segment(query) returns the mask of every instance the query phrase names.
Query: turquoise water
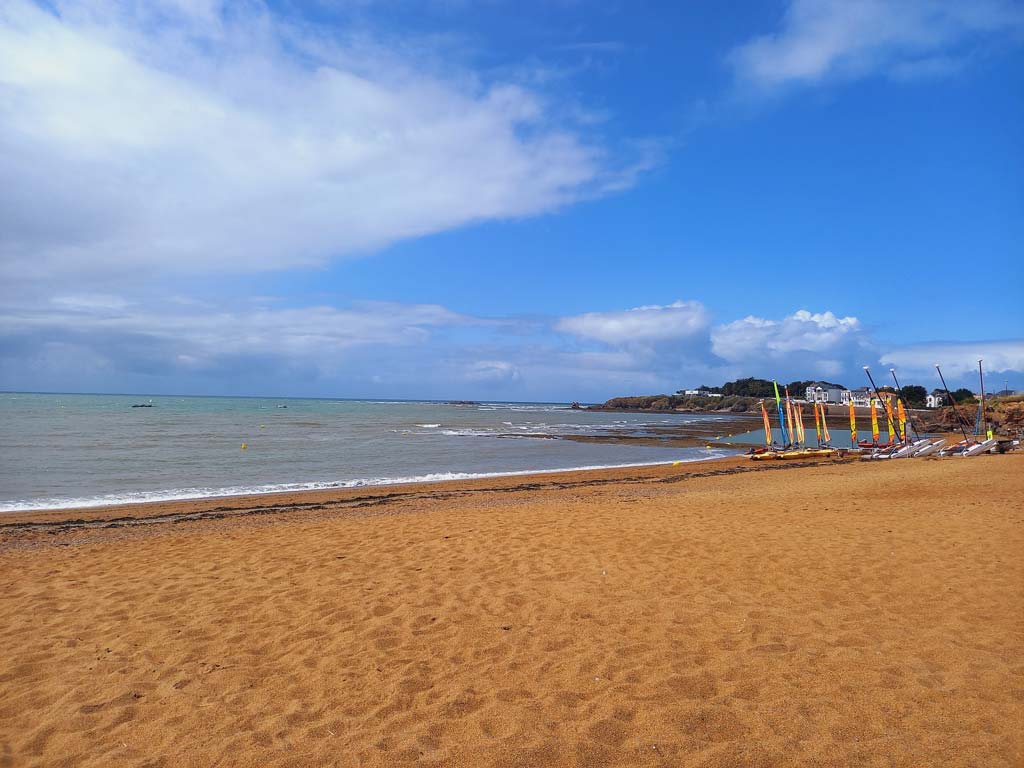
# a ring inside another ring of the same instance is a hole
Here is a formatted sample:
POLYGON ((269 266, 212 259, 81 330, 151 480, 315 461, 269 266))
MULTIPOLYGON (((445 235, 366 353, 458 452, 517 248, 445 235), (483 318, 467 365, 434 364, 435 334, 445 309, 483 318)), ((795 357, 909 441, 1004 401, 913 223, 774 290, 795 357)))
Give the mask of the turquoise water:
POLYGON ((727 432, 732 417, 714 414, 623 414, 571 410, 564 404, 485 403, 466 405, 423 402, 0 393, 0 511, 80 506, 449 479, 571 469, 702 460, 736 453, 736 447, 686 448, 572 441, 565 436, 645 436, 661 430, 714 423, 727 432))
MULTIPOLYGON (((717 444, 723 443, 741 445, 765 445, 765 434, 763 429, 753 431, 736 434, 731 437, 724 437, 719 440, 713 441, 717 444)), ((838 448, 851 447, 851 431, 847 429, 830 428, 831 446, 838 448)), ((817 438, 813 429, 804 431, 807 440, 807 444, 812 446, 817 445, 817 438)), ((866 424, 867 430, 858 429, 857 438, 863 440, 871 438, 870 426, 866 424)), ((782 444, 782 432, 776 427, 773 431, 773 436, 776 442, 782 444)), ((886 443, 888 434, 883 427, 880 434, 879 442, 886 443)))

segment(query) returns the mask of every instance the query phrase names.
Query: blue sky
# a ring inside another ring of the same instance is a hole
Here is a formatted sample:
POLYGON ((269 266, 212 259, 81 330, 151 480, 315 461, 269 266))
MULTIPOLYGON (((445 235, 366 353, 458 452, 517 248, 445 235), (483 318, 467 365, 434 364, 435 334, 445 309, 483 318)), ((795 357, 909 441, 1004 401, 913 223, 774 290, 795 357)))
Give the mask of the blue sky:
POLYGON ((1024 387, 1024 6, 1011 2, 791 0, 759 3, 461 2, 457 0, 239 3, 199 0, 48 2, 9 1, 0 16, 0 389, 360 397, 597 400, 620 394, 660 392, 748 375, 787 379, 820 377, 861 386, 861 366, 898 367, 904 381, 934 386, 936 361, 956 384, 972 384, 977 359, 984 356, 996 386, 1024 387))

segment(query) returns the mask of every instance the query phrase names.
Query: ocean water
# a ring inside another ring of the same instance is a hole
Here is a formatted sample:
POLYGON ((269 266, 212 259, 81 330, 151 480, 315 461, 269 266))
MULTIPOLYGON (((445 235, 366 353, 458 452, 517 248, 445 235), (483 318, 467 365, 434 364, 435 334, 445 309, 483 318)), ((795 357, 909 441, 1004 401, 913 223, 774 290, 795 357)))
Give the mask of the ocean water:
POLYGON ((691 448, 574 441, 565 436, 640 436, 662 434, 664 430, 721 424, 722 433, 729 431, 730 416, 695 414, 631 414, 573 411, 564 404, 487 403, 460 405, 434 402, 0 393, 0 512, 315 489, 506 475, 532 472, 650 464, 715 458, 737 452, 734 447, 691 448))

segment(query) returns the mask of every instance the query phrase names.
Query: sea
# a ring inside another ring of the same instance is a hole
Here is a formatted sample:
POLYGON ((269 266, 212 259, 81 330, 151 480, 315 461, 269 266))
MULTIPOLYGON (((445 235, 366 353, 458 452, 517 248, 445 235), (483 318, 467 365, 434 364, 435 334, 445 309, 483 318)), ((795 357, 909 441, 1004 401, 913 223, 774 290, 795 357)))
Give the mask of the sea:
POLYGON ((453 403, 426 401, 206 397, 73 394, 0 393, 0 512, 70 508, 140 502, 491 477, 532 473, 698 461, 741 453, 740 447, 714 442, 708 447, 680 447, 667 444, 631 444, 627 437, 663 438, 668 433, 685 434, 688 428, 729 432, 729 414, 638 414, 574 410, 566 404, 497 402, 453 403))

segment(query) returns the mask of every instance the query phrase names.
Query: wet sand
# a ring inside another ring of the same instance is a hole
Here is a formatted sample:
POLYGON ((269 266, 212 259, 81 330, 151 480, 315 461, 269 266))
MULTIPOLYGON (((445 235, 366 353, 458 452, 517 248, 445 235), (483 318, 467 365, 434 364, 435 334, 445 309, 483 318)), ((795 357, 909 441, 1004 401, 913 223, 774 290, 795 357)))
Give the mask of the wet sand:
POLYGON ((740 460, 662 467, 15 515, 0 518, 0 766, 44 765, 251 766, 593 766, 880 765, 1009 766, 1024 764, 1024 455, 968 459, 758 465, 740 460))

